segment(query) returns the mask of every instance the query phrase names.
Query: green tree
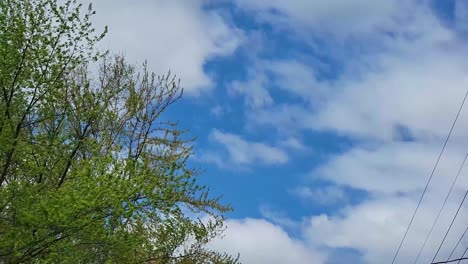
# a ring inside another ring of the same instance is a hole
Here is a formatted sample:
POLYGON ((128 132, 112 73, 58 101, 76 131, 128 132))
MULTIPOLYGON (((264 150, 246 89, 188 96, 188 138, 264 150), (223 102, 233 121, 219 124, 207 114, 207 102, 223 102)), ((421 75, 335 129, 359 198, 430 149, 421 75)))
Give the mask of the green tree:
POLYGON ((205 245, 223 231, 223 213, 229 211, 229 207, 221 205, 218 198, 211 198, 206 187, 198 185, 196 181, 197 171, 187 166, 187 160, 192 154, 192 140, 174 123, 161 120, 161 114, 183 95, 178 80, 171 74, 159 76, 149 72, 145 63, 139 71, 119 56, 113 57, 97 53, 93 47, 106 33, 96 33, 89 19, 94 15, 91 5, 87 10, 75 1, 43 0, 1 0, 0 5, 0 263, 237 263, 237 260, 226 254, 208 250, 205 245), (90 63, 99 65, 98 70, 90 71, 90 63), (198 220, 192 215, 204 215, 206 220, 198 220))

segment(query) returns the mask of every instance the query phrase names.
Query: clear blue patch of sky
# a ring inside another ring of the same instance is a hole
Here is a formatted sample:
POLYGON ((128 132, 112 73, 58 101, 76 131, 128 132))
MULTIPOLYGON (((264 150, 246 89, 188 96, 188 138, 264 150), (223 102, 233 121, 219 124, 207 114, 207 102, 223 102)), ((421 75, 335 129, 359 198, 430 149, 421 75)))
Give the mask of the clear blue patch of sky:
POLYGON ((455 23, 455 0, 431 0, 430 5, 433 11, 441 21, 444 24, 449 27, 453 27, 455 23))
POLYGON ((415 140, 415 138, 412 132, 407 126, 401 125, 396 125, 394 128, 395 138, 398 140, 405 142, 411 142, 415 140))
POLYGON ((358 264, 365 263, 364 259, 362 258, 362 254, 358 251, 353 249, 347 248, 340 248, 333 250, 326 262, 326 264, 350 264, 348 263, 358 264))

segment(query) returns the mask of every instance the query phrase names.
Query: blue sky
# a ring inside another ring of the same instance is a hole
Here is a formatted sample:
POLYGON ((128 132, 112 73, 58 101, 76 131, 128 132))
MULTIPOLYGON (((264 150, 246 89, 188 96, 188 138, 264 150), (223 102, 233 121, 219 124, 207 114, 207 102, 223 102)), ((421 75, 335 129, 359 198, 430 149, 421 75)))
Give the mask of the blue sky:
MULTIPOLYGON (((468 84, 467 40, 468 36, 468 3, 462 0, 288 0, 175 0, 103 0, 96 3, 96 26, 108 25, 110 33, 100 46, 125 55, 134 63, 147 59, 151 69, 158 73, 165 73, 169 70, 178 75, 185 90, 185 97, 166 113, 165 118, 179 121, 182 128, 190 129, 190 135, 198 137, 191 165, 206 170, 199 179, 236 209, 228 215, 226 235, 209 246, 233 253, 240 252, 243 263, 307 263, 328 264, 351 263, 385 263, 390 261, 407 224, 468 84)), ((416 220, 396 263, 406 263, 413 260, 425 237, 454 175, 467 150, 468 113, 463 112, 416 220)), ((429 261, 468 183, 462 176, 443 214, 423 253, 421 263, 429 261)), ((468 214, 463 211, 441 254, 449 253, 459 230, 464 230, 468 214)))

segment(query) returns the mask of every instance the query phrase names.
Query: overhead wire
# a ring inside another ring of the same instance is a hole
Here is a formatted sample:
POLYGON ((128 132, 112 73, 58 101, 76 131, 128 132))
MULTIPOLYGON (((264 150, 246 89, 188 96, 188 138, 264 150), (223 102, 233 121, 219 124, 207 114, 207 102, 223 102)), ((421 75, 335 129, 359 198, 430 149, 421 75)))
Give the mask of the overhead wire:
POLYGON ((468 260, 468 257, 462 257, 462 258, 450 260, 447 261, 433 262, 430 264, 443 264, 457 262, 457 264, 460 263, 461 260, 468 260))
MULTIPOLYGON (((459 213, 461 208, 463 205, 468 194, 468 187, 463 198, 454 216, 453 217, 451 222, 444 236, 444 237, 439 245, 439 246, 431 262, 434 262, 448 235, 459 213)), ((458 246, 468 229, 468 225, 467 228, 463 234, 462 235, 456 246, 457 248, 458 246)), ((448 257, 450 258, 456 248, 452 251, 452 254, 448 257)))
POLYGON ((462 163, 455 177, 442 205, 439 210, 436 218, 434 222, 433 222, 429 232, 424 241, 413 263, 413 264, 417 263, 421 255, 421 254, 425 247, 441 215, 443 210, 445 207, 449 197, 450 196, 455 185, 462 171, 468 157, 468 153, 467 153, 464 158, 462 163))
POLYGON ((467 253, 468 249, 468 248, 467 246, 466 248, 462 255, 459 259, 457 263, 458 263, 462 262, 460 261, 467 258, 464 258, 466 253, 467 253))
MULTIPOLYGON (((455 246, 449 256, 448 259, 450 259, 456 250, 463 239, 465 235, 468 230, 468 225, 465 230, 457 242, 455 246)), ((464 255, 466 253, 466 249, 465 251, 464 255)))
POLYGON ((393 259, 391 263, 394 264, 397 258, 403 244, 412 225, 414 221, 416 215, 419 209, 423 199, 427 191, 429 185, 432 179, 437 168, 443 153, 444 153, 445 149, 454 129, 465 103, 468 96, 468 88, 454 120, 440 152, 434 166, 428 179, 425 186, 417 205, 413 213, 410 221, 403 236, 395 253, 393 259))

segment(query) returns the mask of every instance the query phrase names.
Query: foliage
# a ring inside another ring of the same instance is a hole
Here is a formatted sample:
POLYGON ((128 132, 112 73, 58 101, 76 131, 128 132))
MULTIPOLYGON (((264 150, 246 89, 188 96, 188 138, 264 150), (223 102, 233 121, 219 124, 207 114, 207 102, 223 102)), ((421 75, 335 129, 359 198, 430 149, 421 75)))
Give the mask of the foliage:
POLYGON ((220 235, 223 229, 223 213, 231 209, 220 204, 219 198, 210 198, 206 187, 198 185, 196 181, 197 171, 187 167, 187 160, 192 154, 191 139, 186 139, 185 132, 177 128, 177 123, 161 121, 161 114, 183 95, 179 83, 171 74, 157 76, 149 72, 145 63, 140 71, 121 58, 95 53, 94 46, 106 33, 96 34, 89 19, 95 14, 90 5, 87 10, 75 1, 41 0, 2 0, 0 7, 0 263, 238 263, 232 256, 207 250, 205 246, 211 239, 220 235), (100 66, 93 74, 89 66, 97 61, 100 66), (194 219, 197 214, 207 215, 207 220, 194 219))

